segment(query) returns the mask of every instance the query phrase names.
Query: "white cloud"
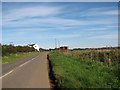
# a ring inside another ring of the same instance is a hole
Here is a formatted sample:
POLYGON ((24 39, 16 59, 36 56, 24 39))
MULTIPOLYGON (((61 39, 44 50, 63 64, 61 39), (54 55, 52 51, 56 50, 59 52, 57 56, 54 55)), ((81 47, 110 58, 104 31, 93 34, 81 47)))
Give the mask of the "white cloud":
POLYGON ((94 30, 92 31, 101 30, 107 30, 109 28, 92 28, 87 30, 94 30))
POLYGON ((29 7, 25 7, 21 8, 23 7, 15 9, 14 9, 7 11, 3 11, 3 20, 7 21, 6 20, 8 21, 13 20, 17 20, 30 17, 38 17, 36 16, 42 17, 51 16, 52 15, 53 16, 59 14, 61 9, 63 8, 57 7, 43 6, 33 6, 29 7))
POLYGON ((56 39, 67 38, 72 38, 79 37, 81 35, 79 34, 60 34, 62 35, 58 34, 60 35, 53 35, 52 38, 58 38, 56 39))
POLYGON ((104 16, 113 15, 118 15, 118 11, 117 8, 115 9, 111 7, 102 7, 100 8, 91 8, 87 10, 80 13, 82 17, 83 16, 102 16, 100 15, 104 16))
POLYGON ((120 27, 120 26, 108 26, 106 27, 112 28, 116 28, 120 27))
POLYGON ((118 10, 112 10, 108 11, 101 13, 103 15, 118 15, 118 10))
POLYGON ((118 35, 116 34, 114 35, 103 35, 97 36, 89 37, 89 39, 118 39, 118 35))
MULTIPOLYGON (((56 16, 62 13, 64 13, 64 11, 62 11, 64 7, 60 7, 46 6, 30 6, 32 7, 27 7, 15 8, 11 10, 3 12, 3 27, 26 27, 30 28, 32 26, 41 28, 41 29, 38 29, 34 28, 37 30, 42 30, 42 28, 41 27, 45 26, 43 27, 51 26, 55 29, 57 30, 60 29, 58 30, 74 29, 76 27, 78 27, 82 25, 83 26, 94 25, 98 25, 102 24, 106 25, 113 24, 117 23, 117 19, 116 17, 111 18, 107 18, 99 19, 99 18, 91 20, 79 20, 71 19, 61 18, 58 16, 56 16), (34 17, 41 17, 39 18, 32 18, 34 17), (67 26, 69 27, 66 27, 67 26)), ((99 8, 93 8, 89 10, 88 11, 90 12, 86 12, 89 14, 82 13, 85 15, 90 15, 95 12, 99 12, 97 10, 101 11, 101 9, 99 8), (92 10, 93 12, 91 12, 92 10)), ((115 13, 115 11, 108 11, 110 12, 105 12, 103 13, 110 14, 113 12, 115 13)), ((105 28, 99 28, 99 30, 105 30, 105 28)), ((97 28, 93 29, 90 30, 97 30, 97 28)), ((104 9, 103 7, 102 10, 104 9)), ((31 30, 33 29, 28 29, 31 30)))
POLYGON ((26 41, 37 41, 44 40, 53 39, 53 41, 55 37, 57 39, 61 39, 65 38, 63 39, 68 38, 74 38, 82 36, 79 34, 65 34, 55 33, 57 34, 51 33, 33 33, 33 34, 29 32, 25 32, 24 30, 24 32, 18 31, 19 32, 7 33, 5 34, 4 32, 3 37, 4 38, 3 41, 12 41, 10 40, 15 41, 17 37, 17 40, 21 41, 19 42, 26 41), (10 38, 6 38, 6 36, 8 37, 10 38))
POLYGON ((61 28, 65 26, 73 26, 88 25, 97 25, 102 24, 103 25, 116 24, 117 22, 117 18, 103 19, 98 19, 89 21, 91 20, 83 20, 85 21, 81 20, 67 19, 59 18, 55 17, 57 18, 41 18, 43 19, 39 18, 35 19, 31 18, 32 19, 26 19, 13 22, 15 21, 4 21, 3 19, 3 26, 8 27, 24 27, 35 26, 33 27, 37 26, 41 27, 42 26, 48 26, 57 27, 61 27, 61 28))
POLYGON ((23 28, 25 29, 22 28, 20 29, 10 29, 10 31, 22 32, 26 32, 33 31, 33 32, 40 31, 47 31, 49 29, 47 28, 23 28))

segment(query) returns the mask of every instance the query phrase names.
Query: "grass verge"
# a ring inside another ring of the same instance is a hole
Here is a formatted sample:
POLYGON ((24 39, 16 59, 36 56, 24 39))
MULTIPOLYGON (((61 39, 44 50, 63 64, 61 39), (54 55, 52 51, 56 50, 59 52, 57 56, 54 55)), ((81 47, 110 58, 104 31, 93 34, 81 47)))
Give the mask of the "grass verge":
POLYGON ((54 74, 57 80, 56 82, 60 88, 120 88, 120 84, 118 75, 119 75, 118 65, 110 66, 106 66, 102 63, 104 62, 96 61, 95 60, 94 64, 91 64, 91 60, 87 59, 79 60, 81 59, 71 56, 66 56, 62 54, 59 54, 54 52, 50 52, 49 55, 49 57, 51 61, 53 69, 54 74))
POLYGON ((39 53, 37 52, 29 52, 27 53, 21 53, 11 54, 8 56, 6 56, 2 57, 2 64, 5 64, 19 59, 27 56, 33 55, 39 53))

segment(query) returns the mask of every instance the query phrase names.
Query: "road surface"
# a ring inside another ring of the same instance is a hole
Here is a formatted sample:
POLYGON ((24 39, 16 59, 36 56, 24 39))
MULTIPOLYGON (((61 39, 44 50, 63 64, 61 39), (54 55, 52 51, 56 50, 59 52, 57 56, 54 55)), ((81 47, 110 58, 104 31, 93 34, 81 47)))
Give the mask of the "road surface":
POLYGON ((0 79, 2 79, 2 88, 50 88, 49 78, 48 73, 47 58, 47 52, 43 52, 45 53, 40 53, 36 55, 30 56, 26 58, 12 62, 12 63, 5 64, 2 66, 2 70, 3 74, 1 78, 0 76, 0 79))

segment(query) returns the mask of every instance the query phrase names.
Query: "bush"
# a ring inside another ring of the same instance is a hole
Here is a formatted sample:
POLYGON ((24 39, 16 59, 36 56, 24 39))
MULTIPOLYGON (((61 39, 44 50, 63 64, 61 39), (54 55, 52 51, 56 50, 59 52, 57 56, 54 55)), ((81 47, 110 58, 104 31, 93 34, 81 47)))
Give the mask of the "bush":
POLYGON ((2 45, 2 56, 8 56, 8 55, 20 52, 32 52, 36 50, 32 47, 26 46, 16 46, 9 44, 11 45, 2 45))

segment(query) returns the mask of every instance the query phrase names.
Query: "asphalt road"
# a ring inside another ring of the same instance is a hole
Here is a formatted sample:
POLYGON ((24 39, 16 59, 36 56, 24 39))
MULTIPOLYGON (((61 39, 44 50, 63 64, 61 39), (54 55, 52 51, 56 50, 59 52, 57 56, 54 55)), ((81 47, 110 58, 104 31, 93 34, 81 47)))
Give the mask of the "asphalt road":
POLYGON ((6 64, 2 65, 2 70, 3 74, 1 78, 0 76, 0 79, 2 79, 2 88, 50 88, 49 78, 48 73, 47 58, 47 54, 49 53, 45 52, 44 53, 40 53, 36 55, 30 56, 29 57, 18 60, 11 63, 6 64))

